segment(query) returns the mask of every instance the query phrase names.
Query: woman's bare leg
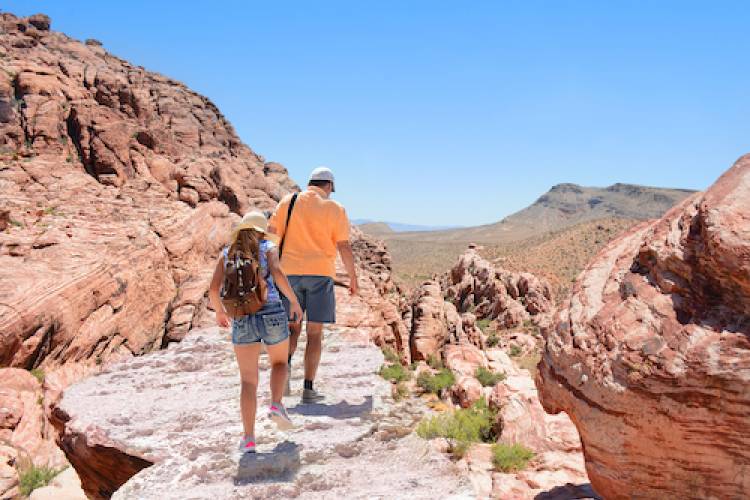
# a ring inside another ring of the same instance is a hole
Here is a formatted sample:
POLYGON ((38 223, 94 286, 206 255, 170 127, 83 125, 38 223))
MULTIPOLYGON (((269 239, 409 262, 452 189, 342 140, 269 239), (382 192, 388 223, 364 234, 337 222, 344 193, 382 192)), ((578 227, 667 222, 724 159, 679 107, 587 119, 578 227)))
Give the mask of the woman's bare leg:
POLYGON ((259 343, 244 345, 235 345, 234 347, 240 372, 241 382, 240 406, 245 438, 251 437, 255 437, 254 433, 257 403, 258 369, 258 361, 260 353, 261 344, 259 343))

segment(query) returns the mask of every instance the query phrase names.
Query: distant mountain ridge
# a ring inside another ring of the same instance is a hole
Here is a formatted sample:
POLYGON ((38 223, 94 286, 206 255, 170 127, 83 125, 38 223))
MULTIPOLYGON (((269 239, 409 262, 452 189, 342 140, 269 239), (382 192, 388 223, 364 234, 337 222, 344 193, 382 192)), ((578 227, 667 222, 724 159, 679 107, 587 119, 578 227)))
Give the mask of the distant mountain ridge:
POLYGON ((441 231, 400 233, 391 237, 406 240, 418 240, 471 241, 495 243, 521 240, 596 219, 613 218, 646 220, 660 217, 676 204, 695 192, 694 190, 662 188, 619 183, 606 187, 586 187, 565 182, 554 186, 531 205, 493 224, 441 231))
POLYGON ((403 223, 375 221, 367 219, 354 219, 350 222, 364 231, 373 234, 401 232, 414 232, 437 231, 455 229, 461 228, 461 226, 435 226, 408 224, 403 223))

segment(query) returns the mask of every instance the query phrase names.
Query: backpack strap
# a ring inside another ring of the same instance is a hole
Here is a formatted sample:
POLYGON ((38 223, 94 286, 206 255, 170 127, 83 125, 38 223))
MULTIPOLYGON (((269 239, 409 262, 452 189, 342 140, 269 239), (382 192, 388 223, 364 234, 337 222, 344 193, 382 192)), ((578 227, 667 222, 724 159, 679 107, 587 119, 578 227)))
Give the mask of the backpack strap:
POLYGON ((290 201, 287 213, 285 224, 284 234, 280 243, 279 248, 279 259, 280 261, 283 254, 283 250, 291 216, 299 193, 294 193, 290 201))

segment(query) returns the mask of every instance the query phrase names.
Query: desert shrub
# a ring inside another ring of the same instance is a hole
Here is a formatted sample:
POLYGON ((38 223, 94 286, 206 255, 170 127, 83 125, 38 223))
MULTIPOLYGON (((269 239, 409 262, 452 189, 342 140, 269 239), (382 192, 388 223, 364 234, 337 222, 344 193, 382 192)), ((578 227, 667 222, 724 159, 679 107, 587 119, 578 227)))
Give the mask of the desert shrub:
POLYGON ((483 318, 485 319, 478 319, 476 322, 476 326, 485 333, 490 326, 491 320, 487 318, 483 318))
POLYGON ((485 387, 490 387, 495 386, 499 382, 505 380, 506 376, 504 373, 497 373, 484 367, 479 366, 476 371, 475 376, 480 383, 485 387))
POLYGON ((43 369, 39 368, 35 368, 31 370, 30 369, 30 373, 38 380, 40 384, 44 384, 45 378, 45 373, 43 369))
POLYGON ((410 374, 402 365, 397 363, 398 364, 384 365, 382 366, 379 373, 381 377, 392 382, 396 383, 405 381, 410 378, 410 374))
POLYGON ((520 346, 516 345, 512 345, 510 348, 509 355, 511 357, 516 357, 520 356, 522 352, 522 348, 520 346))
POLYGON ((520 444, 508 445, 500 443, 496 443, 492 448, 493 464, 497 470, 504 472, 516 472, 525 469, 530 461, 535 455, 532 451, 520 444))
POLYGON ((36 467, 32 465, 32 466, 23 471, 19 475, 19 486, 21 494, 25 497, 27 497, 36 489, 46 486, 59 474, 60 470, 45 466, 36 467))
POLYGON ((382 352, 385 360, 391 363, 399 363, 400 359, 398 355, 391 347, 387 346, 382 349, 382 352))
POLYGON ((393 388, 392 394, 395 401, 400 401, 404 399, 408 396, 409 392, 407 387, 403 383, 399 382, 393 388))
POLYGON ((427 392, 436 394, 440 394, 441 391, 451 386, 455 383, 455 376, 449 369, 444 368, 434 375, 427 371, 423 371, 419 373, 417 380, 417 385, 427 392))
POLYGON ((486 342, 487 346, 493 348, 491 347, 496 347, 500 342, 500 338, 497 334, 497 333, 493 331, 489 335, 486 342))
POLYGON ((452 453, 458 458, 463 456, 472 443, 485 442, 493 442, 496 437, 493 431, 493 427, 496 416, 496 412, 489 408, 483 397, 467 409, 459 409, 452 412, 433 416, 422 420, 417 428, 417 434, 424 439, 444 438, 449 441, 452 453))
POLYGON ((443 364, 441 359, 438 357, 434 355, 430 354, 427 358, 427 363, 432 369, 439 370, 443 368, 443 364))

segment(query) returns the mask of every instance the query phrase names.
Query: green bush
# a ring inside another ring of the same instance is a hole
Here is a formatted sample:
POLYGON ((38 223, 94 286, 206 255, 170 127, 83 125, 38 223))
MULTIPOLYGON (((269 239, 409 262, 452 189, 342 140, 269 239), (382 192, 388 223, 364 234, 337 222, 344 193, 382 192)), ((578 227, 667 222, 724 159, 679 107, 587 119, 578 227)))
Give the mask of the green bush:
POLYGON ((44 384, 45 378, 45 373, 43 369, 39 368, 35 368, 31 370, 30 369, 30 373, 38 380, 40 384, 44 384))
POLYGON ((449 369, 444 368, 434 375, 426 370, 419 373, 417 380, 417 385, 427 392, 436 394, 440 394, 441 391, 450 387, 455 383, 455 376, 449 369))
POLYGON ((486 342, 488 347, 495 347, 500 344, 500 338, 495 331, 491 332, 487 338, 487 342, 486 342))
POLYGON ((439 370, 443 368, 443 364, 441 359, 432 354, 427 357, 427 363, 432 369, 439 370))
POLYGON ((514 345, 510 347, 509 356, 512 357, 517 357, 521 355, 522 351, 521 347, 517 345, 514 345))
POLYGON ((475 376, 480 383, 485 387, 490 387, 494 386, 499 382, 505 380, 506 376, 504 373, 497 373, 490 370, 484 367, 479 366, 476 371, 475 376))
POLYGON ((497 470, 504 472, 516 472, 526 468, 529 461, 533 459, 535 455, 532 451, 520 444, 508 445, 500 443, 496 443, 492 448, 493 464, 497 470))
POLYGON ((449 413, 436 415, 422 420, 417 428, 417 434, 424 439, 444 438, 449 441, 452 453, 458 458, 463 456, 472 443, 485 442, 493 442, 496 438, 493 429, 496 413, 490 409, 483 398, 466 409, 459 409, 449 413))
POLYGON ((486 333, 487 329, 490 327, 491 319, 487 318, 483 319, 478 319, 475 324, 482 332, 486 333))
POLYGON ((398 355, 391 347, 387 346, 382 349, 382 351, 385 360, 391 363, 399 363, 400 359, 398 355))
POLYGON ((25 497, 28 497, 34 490, 48 485, 61 471, 56 469, 45 466, 38 467, 32 466, 21 472, 19 476, 19 485, 21 494, 25 497))
POLYGON ((389 365, 383 365, 380 370, 379 375, 385 379, 395 383, 406 381, 410 378, 410 373, 400 364, 393 364, 389 365))

